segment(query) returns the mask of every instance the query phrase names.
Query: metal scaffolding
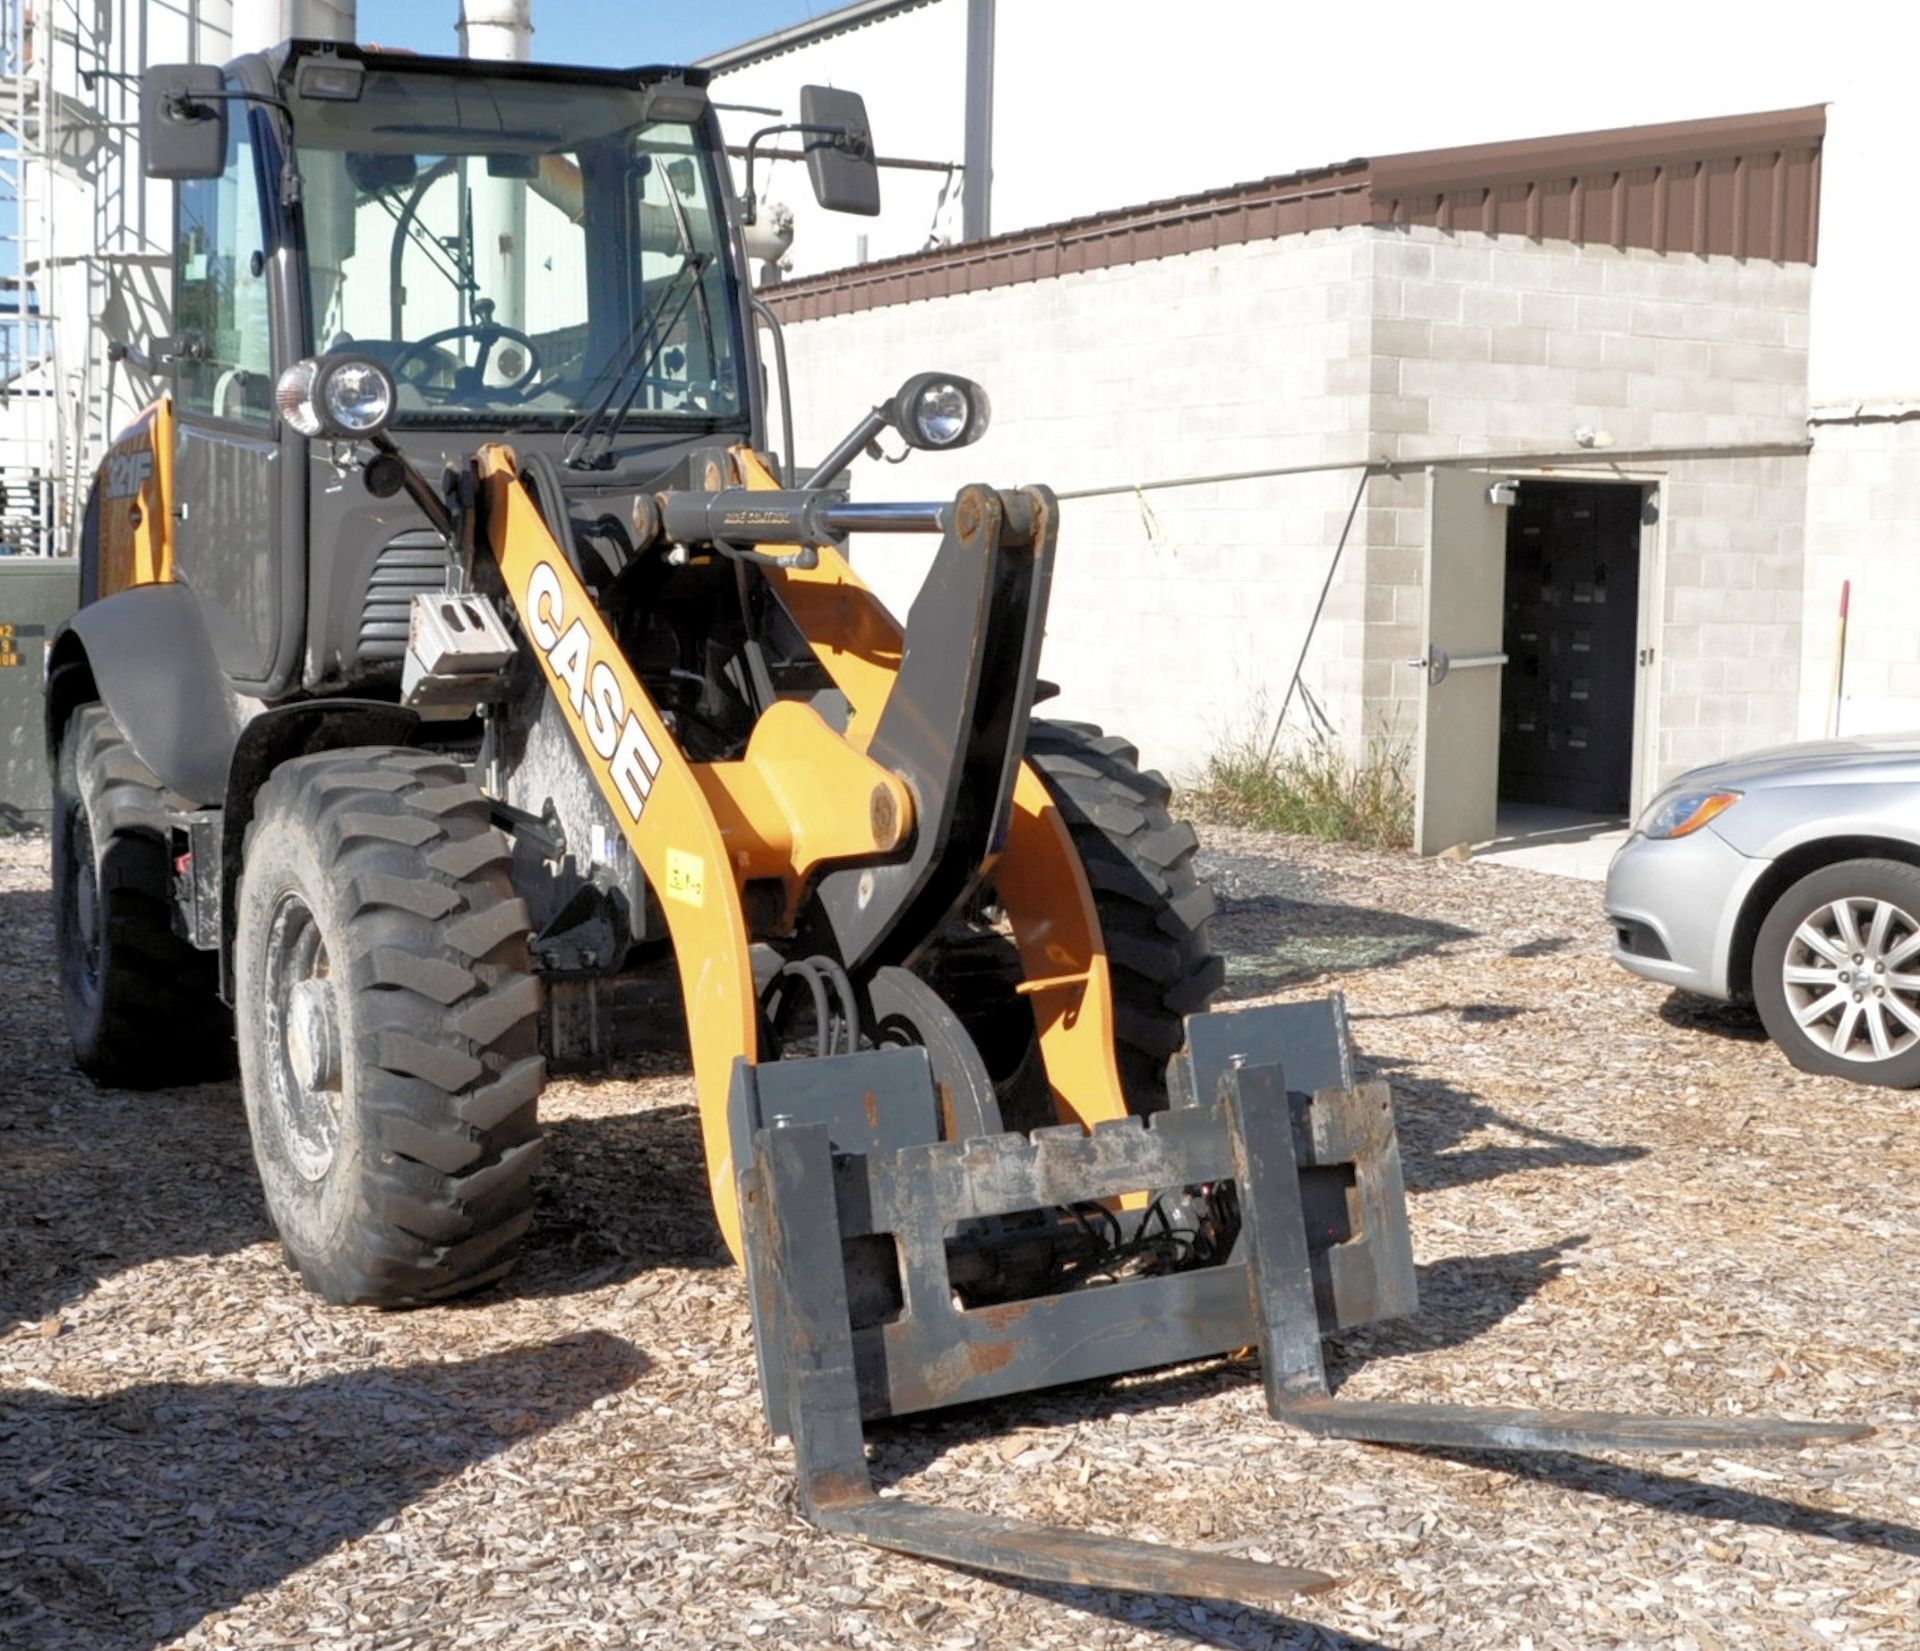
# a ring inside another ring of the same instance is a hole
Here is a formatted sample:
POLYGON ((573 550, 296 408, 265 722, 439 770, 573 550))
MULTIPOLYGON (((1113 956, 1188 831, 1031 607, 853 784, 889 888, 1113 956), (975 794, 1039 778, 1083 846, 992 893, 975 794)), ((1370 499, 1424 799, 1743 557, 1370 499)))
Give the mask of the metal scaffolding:
POLYGON ((48 53, 35 51, 39 36, 30 0, 0 0, 0 553, 44 555, 57 550, 61 503, 57 479, 64 468, 53 345, 56 317, 37 276, 50 254, 51 209, 46 196, 51 139, 49 114, 55 99, 47 77, 48 53))
POLYGON ((170 329, 168 196, 149 187, 141 172, 138 145, 138 78, 151 60, 224 59, 231 34, 231 0, 0 0, 0 556, 71 554, 90 478, 115 428, 152 395, 154 386, 107 355, 110 341, 141 343, 170 329))

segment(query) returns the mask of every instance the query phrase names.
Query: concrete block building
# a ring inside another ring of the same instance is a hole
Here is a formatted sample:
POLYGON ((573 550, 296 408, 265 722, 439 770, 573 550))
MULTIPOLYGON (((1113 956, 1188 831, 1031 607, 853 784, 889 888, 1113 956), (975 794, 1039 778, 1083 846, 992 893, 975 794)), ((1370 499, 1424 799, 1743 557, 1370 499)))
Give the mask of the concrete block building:
MULTIPOLYGON (((798 446, 818 446, 896 377, 930 361, 974 375, 993 390, 998 426, 981 450, 860 480, 862 488, 923 489, 1008 468, 1069 494, 1045 663, 1067 711, 1122 726, 1175 771, 1275 716, 1305 655, 1288 726, 1420 745, 1427 718, 1462 691, 1485 703, 1427 752, 1429 790, 1461 777, 1463 742, 1481 749, 1480 791, 1432 827, 1486 835, 1499 798, 1616 813, 1680 768, 1796 734, 1795 664, 1801 648, 1808 316, 1823 112, 1802 110, 1362 161, 797 279, 764 294, 784 319, 795 382, 807 386, 798 446), (1478 688, 1464 664, 1437 683, 1418 661, 1438 646, 1456 661, 1505 653, 1478 688), (1473 476, 1468 521, 1440 515, 1439 473, 1473 476), (863 378, 838 408, 825 395, 857 366, 863 378)), ((877 546, 868 571, 897 601, 909 598, 919 567, 877 546)))
MULTIPOLYGON (((989 384, 999 423, 977 451, 859 478, 862 491, 925 492, 977 475, 1047 481, 1069 496, 1046 663, 1067 711, 1127 729, 1168 770, 1192 772, 1226 738, 1265 726, 1288 700, 1287 729, 1407 743, 1421 782, 1423 846, 1490 835, 1501 799, 1623 814, 1688 766, 1807 735, 1920 725, 1920 646, 1901 616, 1920 593, 1920 497, 1905 476, 1920 399, 1920 342, 1890 281, 1912 229, 1883 210, 1899 76, 1823 33, 1789 55, 1667 13, 1658 54, 1630 26, 1579 32, 1580 75, 1498 73, 1498 2, 1463 19, 1388 5, 1363 76, 1292 74, 1259 95, 1272 21, 1225 0, 1197 0, 1177 18, 1120 6, 1088 37, 1088 6, 868 0, 713 59, 718 99, 778 104, 806 80, 873 88, 877 148, 917 164, 887 175, 890 209, 869 223, 813 219, 801 197, 787 277, 763 294, 787 325, 802 451, 823 446, 899 374, 936 362, 989 384), (1067 36, 1147 98, 1186 41, 1239 39, 1234 53, 1211 52, 1192 120, 1127 115, 1097 75, 1047 76, 1067 36), (1367 142, 1369 128, 1388 138, 1462 134, 1464 140, 1148 200, 1129 187, 1269 154, 1288 131, 1296 162, 1367 142), (1842 582, 1854 593, 1843 697, 1833 695, 1842 582), (922 65, 911 106, 896 97, 905 62, 922 65), (1065 200, 1098 208, 1036 222, 1065 200)), ((1341 32, 1334 19, 1296 18, 1285 47, 1296 69, 1341 32)), ((910 596, 918 565, 877 546, 868 570, 897 601, 910 596)))

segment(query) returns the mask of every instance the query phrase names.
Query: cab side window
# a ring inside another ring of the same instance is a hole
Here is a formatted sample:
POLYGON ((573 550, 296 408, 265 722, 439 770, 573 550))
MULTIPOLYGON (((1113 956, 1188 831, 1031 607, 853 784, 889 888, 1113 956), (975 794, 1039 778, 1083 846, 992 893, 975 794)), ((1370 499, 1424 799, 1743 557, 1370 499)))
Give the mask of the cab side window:
POLYGON ((227 164, 220 178, 187 180, 178 187, 175 248, 176 328, 184 340, 176 368, 176 401, 182 410, 265 426, 273 419, 272 374, 266 231, 251 123, 245 104, 234 104, 229 118, 227 164))

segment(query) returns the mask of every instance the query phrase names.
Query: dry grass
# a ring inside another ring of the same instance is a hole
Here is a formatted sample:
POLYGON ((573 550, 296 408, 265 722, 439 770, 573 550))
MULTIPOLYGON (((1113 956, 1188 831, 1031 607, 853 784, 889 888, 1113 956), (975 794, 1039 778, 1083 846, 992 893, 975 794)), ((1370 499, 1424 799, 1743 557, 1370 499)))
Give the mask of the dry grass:
POLYGON ((1413 791, 1409 775, 1410 752, 1405 742, 1382 737, 1368 740, 1364 755, 1356 760, 1341 743, 1321 733, 1304 742, 1278 748, 1261 733, 1247 733, 1228 739, 1211 755, 1183 800, 1200 819, 1221 825, 1300 835, 1380 849, 1406 848, 1412 844, 1413 791))

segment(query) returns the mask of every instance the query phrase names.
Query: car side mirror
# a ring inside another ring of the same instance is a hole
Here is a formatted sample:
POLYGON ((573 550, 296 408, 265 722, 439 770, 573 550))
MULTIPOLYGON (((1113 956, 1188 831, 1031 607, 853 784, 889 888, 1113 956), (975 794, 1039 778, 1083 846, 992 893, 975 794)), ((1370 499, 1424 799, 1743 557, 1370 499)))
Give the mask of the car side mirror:
POLYGON ((817 201, 826 210, 876 217, 881 209, 878 168, 863 98, 858 93, 816 85, 801 87, 801 127, 805 134, 803 146, 811 184, 817 201))
POLYGON ((145 176, 165 180, 215 179, 225 171, 228 117, 222 70, 216 65, 179 64, 153 66, 143 74, 141 89, 141 140, 145 176))

